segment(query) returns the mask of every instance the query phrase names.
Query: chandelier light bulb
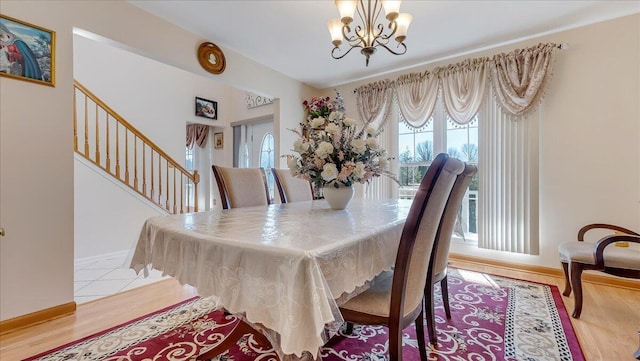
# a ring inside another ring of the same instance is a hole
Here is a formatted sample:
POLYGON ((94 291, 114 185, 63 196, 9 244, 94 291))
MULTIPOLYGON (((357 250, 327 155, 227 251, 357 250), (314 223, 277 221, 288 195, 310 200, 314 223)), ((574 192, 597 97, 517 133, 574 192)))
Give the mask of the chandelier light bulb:
POLYGON ((332 19, 327 23, 328 29, 330 33, 332 41, 332 44, 336 47, 340 46, 342 42, 343 35, 342 34, 342 28, 343 24, 341 20, 339 19, 332 19))
POLYGON ((395 20, 398 16, 401 2, 400 0, 382 0, 382 5, 385 11, 386 17, 387 20, 391 21, 395 20))
POLYGON ((353 0, 335 0, 335 3, 339 10, 342 23, 347 24, 347 25, 353 21, 353 18, 357 4, 357 1, 353 0))
POLYGON ((412 15, 407 13, 400 13, 396 19, 397 27, 395 40, 401 44, 406 38, 408 28, 412 20, 412 15))

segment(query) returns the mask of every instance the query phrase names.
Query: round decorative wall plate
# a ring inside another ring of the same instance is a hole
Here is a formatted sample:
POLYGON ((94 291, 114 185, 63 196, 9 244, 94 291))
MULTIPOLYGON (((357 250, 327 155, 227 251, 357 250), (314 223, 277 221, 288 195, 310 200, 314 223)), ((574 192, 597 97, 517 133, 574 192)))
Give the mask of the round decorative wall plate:
POLYGON ((207 71, 214 74, 221 74, 225 70, 226 66, 226 60, 224 55, 221 49, 216 45, 210 42, 203 42, 198 49, 198 60, 201 66, 207 71))

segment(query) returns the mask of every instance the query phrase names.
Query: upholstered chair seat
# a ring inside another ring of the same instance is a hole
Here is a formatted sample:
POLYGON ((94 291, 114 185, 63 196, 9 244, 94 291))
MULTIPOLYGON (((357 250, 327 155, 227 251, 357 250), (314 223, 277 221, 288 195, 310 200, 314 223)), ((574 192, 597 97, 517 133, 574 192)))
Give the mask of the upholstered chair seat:
MULTIPOLYGON (((603 252, 603 258, 607 267, 635 270, 640 270, 640 246, 631 245, 627 247, 615 247, 617 246, 606 247, 603 252)), ((596 265, 596 261, 594 253, 594 243, 584 242, 563 242, 559 247, 560 258, 562 262, 579 262, 588 265, 596 265)))

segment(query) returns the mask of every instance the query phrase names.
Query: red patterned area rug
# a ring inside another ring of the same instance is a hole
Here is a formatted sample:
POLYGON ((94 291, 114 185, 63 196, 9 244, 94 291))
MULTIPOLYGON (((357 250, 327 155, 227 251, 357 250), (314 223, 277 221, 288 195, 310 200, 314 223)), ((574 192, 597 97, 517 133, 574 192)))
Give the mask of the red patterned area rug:
MULTIPOLYGON (((501 360, 569 360, 584 361, 583 355, 558 291, 558 287, 450 268, 448 285, 452 319, 445 319, 441 299, 436 300, 437 345, 428 350, 429 360, 474 361, 501 360)), ((191 360, 224 340, 240 320, 215 309, 215 302, 208 298, 195 298, 30 358, 23 361, 102 360, 116 361, 191 360)), ((340 331, 319 351, 323 361, 363 361, 388 360, 388 337, 386 327, 356 326, 352 334, 347 335, 340 331)), ((238 361, 243 360, 270 361, 279 359, 273 347, 256 334, 247 333, 213 361, 238 361)), ((420 361, 414 326, 405 329, 403 355, 405 360, 420 361)))

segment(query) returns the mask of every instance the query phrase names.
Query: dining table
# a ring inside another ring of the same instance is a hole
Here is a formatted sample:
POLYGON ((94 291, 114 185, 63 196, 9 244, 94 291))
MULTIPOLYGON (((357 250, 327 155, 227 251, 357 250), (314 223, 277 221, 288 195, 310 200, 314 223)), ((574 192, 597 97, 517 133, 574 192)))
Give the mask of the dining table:
POLYGON ((325 200, 318 200, 229 209, 216 209, 207 211, 154 217, 147 219, 143 225, 132 256, 130 267, 146 274, 152 268, 196 288, 199 295, 217 297, 219 305, 230 313, 241 314, 248 322, 261 325, 277 334, 279 353, 299 357, 308 351, 314 358, 327 339, 325 324, 343 322, 339 307, 377 275, 393 268, 403 226, 411 205, 411 200, 387 199, 354 199, 345 210, 332 210, 325 200))

